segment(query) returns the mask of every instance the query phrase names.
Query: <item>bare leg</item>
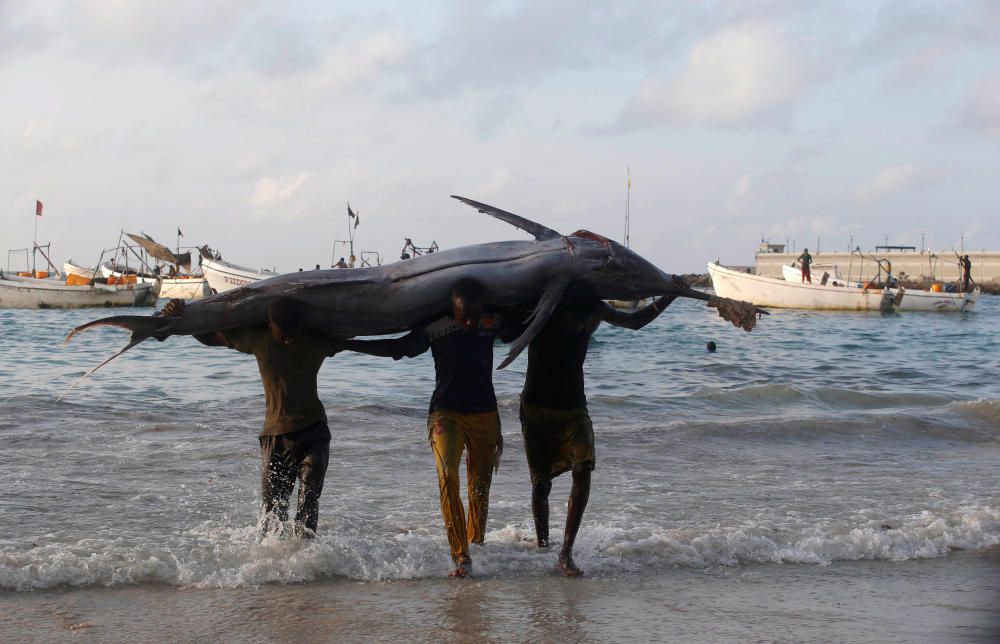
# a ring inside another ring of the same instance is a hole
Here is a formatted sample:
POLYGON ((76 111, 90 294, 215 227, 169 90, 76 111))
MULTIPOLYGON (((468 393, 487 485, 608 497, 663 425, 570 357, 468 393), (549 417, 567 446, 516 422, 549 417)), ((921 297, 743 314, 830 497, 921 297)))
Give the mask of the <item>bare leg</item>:
POLYGON ((535 527, 538 548, 545 548, 549 547, 549 508, 548 498, 551 490, 551 480, 544 480, 534 484, 532 488, 532 497, 531 504, 535 527))
POLYGON ((582 575, 583 571, 577 567, 572 557, 572 552, 575 541, 589 498, 591 479, 591 470, 573 471, 573 482, 570 495, 567 517, 562 548, 559 557, 559 566, 566 575, 573 577, 582 575))

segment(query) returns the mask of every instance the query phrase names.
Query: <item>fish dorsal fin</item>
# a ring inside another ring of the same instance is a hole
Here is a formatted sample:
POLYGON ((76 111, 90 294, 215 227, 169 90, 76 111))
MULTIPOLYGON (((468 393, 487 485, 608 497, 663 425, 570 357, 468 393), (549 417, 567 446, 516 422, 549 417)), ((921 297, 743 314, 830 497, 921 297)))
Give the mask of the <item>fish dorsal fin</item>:
POLYGON ((560 302, 570 282, 569 279, 564 278, 550 283, 545 289, 540 299, 528 320, 529 324, 525 331, 513 342, 507 356, 497 369, 503 369, 516 359, 519 354, 523 351, 538 334, 546 324, 560 302))
POLYGON ((558 232, 520 216, 480 202, 456 195, 450 195, 454 198, 476 209, 480 212, 499 219, 527 232, 540 241, 562 237, 558 232))

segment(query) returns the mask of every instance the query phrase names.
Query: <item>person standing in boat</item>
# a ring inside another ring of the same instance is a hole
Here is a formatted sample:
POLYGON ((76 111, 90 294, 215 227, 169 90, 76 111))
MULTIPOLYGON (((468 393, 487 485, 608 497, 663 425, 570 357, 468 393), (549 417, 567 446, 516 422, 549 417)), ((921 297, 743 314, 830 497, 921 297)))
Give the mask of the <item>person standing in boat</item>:
POLYGON ((483 544, 485 535, 491 482, 502 452, 502 437, 496 397, 492 381, 494 340, 498 337, 507 343, 523 328, 520 323, 510 322, 498 315, 484 313, 482 301, 485 287, 476 280, 466 277, 454 283, 450 291, 451 313, 415 329, 402 338, 382 340, 345 340, 338 344, 343 349, 395 359, 420 355, 430 348, 434 358, 436 382, 430 403, 427 423, 428 437, 434 456, 438 477, 441 509, 454 567, 448 576, 467 577, 471 571, 470 543, 483 544), (465 514, 459 488, 459 465, 466 450, 468 505, 468 522, 465 514))
POLYGON ((530 344, 526 379, 521 398, 520 417, 532 488, 531 503, 538 547, 549 547, 549 497, 553 479, 568 470, 573 473, 563 540, 558 561, 559 568, 568 576, 579 576, 584 573, 573 561, 573 547, 589 497, 592 472, 595 466, 594 436, 585 393, 583 367, 591 336, 602 321, 618 326, 638 330, 655 319, 674 300, 672 296, 659 297, 648 306, 633 312, 621 311, 602 301, 590 285, 579 281, 570 285, 554 314, 530 344))
POLYGON ((333 266, 335 267, 333 268, 344 269, 348 268, 348 264, 346 262, 344 257, 341 257, 338 262, 333 266))
POLYGON ((803 283, 807 282, 811 284, 811 264, 813 259, 806 247, 804 251, 797 259, 801 267, 801 277, 803 283))
MULTIPOLYGON (((299 480, 299 494, 293 535, 304 538, 315 537, 318 525, 319 502, 329 459, 330 434, 325 410, 318 397, 317 375, 325 359, 340 351, 332 338, 304 329, 299 305, 292 299, 279 299, 269 306, 266 325, 247 327, 194 336, 196 340, 208 346, 222 346, 255 356, 264 387, 266 408, 264 425, 259 438, 262 460, 262 512, 259 528, 262 537, 279 531, 288 518, 289 501, 295 481, 299 480)), ((185 308, 185 301, 174 299, 166 305, 159 315, 182 316, 185 308)))
POLYGON ((967 254, 959 258, 959 264, 961 272, 962 292, 969 292, 972 281, 971 272, 972 263, 968 254, 967 254))

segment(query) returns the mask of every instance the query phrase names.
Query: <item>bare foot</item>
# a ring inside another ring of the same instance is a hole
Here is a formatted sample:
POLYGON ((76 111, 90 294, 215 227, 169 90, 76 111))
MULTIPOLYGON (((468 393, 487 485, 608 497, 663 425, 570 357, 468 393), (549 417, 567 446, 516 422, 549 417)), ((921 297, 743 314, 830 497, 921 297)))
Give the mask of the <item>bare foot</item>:
POLYGON ((571 555, 567 554, 560 554, 558 566, 566 577, 582 577, 585 572, 576 565, 571 555))
POLYGON ((457 566, 454 570, 450 572, 448 576, 454 578, 465 578, 469 576, 471 571, 470 568, 471 564, 462 563, 457 566))

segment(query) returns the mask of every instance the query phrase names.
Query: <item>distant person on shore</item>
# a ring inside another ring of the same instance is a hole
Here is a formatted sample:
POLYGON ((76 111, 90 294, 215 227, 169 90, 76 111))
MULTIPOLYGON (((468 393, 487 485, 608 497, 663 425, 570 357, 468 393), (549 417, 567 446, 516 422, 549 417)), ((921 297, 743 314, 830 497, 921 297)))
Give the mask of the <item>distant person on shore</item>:
MULTIPOLYGON (((264 389, 266 408, 264 425, 259 438, 262 460, 262 513, 259 525, 261 537, 279 531, 288 518, 289 501, 296 478, 299 482, 299 495, 294 527, 294 536, 311 539, 317 531, 319 503, 329 459, 330 434, 325 410, 317 394, 317 374, 325 359, 339 351, 332 339, 303 328, 300 306, 292 299, 280 299, 269 306, 266 326, 248 327, 194 336, 196 340, 208 346, 224 346, 256 357, 264 389)), ((165 316, 182 316, 185 308, 184 300, 171 300, 160 313, 165 316)))
POLYGON ((813 259, 806 247, 804 251, 797 259, 801 267, 801 280, 803 283, 807 282, 811 284, 811 264, 813 259))
POLYGON ((526 380, 521 398, 520 416, 532 487, 531 503, 538 547, 549 547, 549 497, 553 478, 572 470, 572 483, 563 540, 558 561, 559 568, 568 576, 578 576, 584 573, 573 560, 573 547, 589 497, 592 472, 595 466, 594 437, 585 394, 583 367, 591 336, 602 321, 632 329, 639 329, 655 319, 673 300, 672 296, 661 297, 648 306, 634 312, 619 311, 600 300, 593 287, 579 281, 570 285, 559 306, 543 329, 530 344, 526 380))
POLYGON ((346 262, 344 257, 341 257, 338 262, 334 265, 334 268, 339 268, 341 269, 348 268, 348 266, 346 262))
POLYGON ((959 258, 959 263, 961 274, 962 288, 962 292, 969 292, 972 281, 971 274, 972 263, 968 254, 967 254, 959 258))
POLYGON ((436 382, 430 403, 427 427, 438 475, 441 511, 455 568, 448 575, 454 577, 467 577, 472 570, 469 543, 482 544, 484 540, 492 475, 498 467, 502 448, 502 437, 493 380, 493 347, 496 336, 507 342, 521 329, 520 323, 508 323, 498 315, 484 313, 482 303, 484 288, 480 282, 466 277, 451 286, 451 313, 415 329, 402 338, 383 340, 349 340, 338 343, 344 349, 395 359, 420 355, 430 348, 434 357, 436 382), (465 449, 467 454, 468 523, 459 489, 459 468, 465 449))

